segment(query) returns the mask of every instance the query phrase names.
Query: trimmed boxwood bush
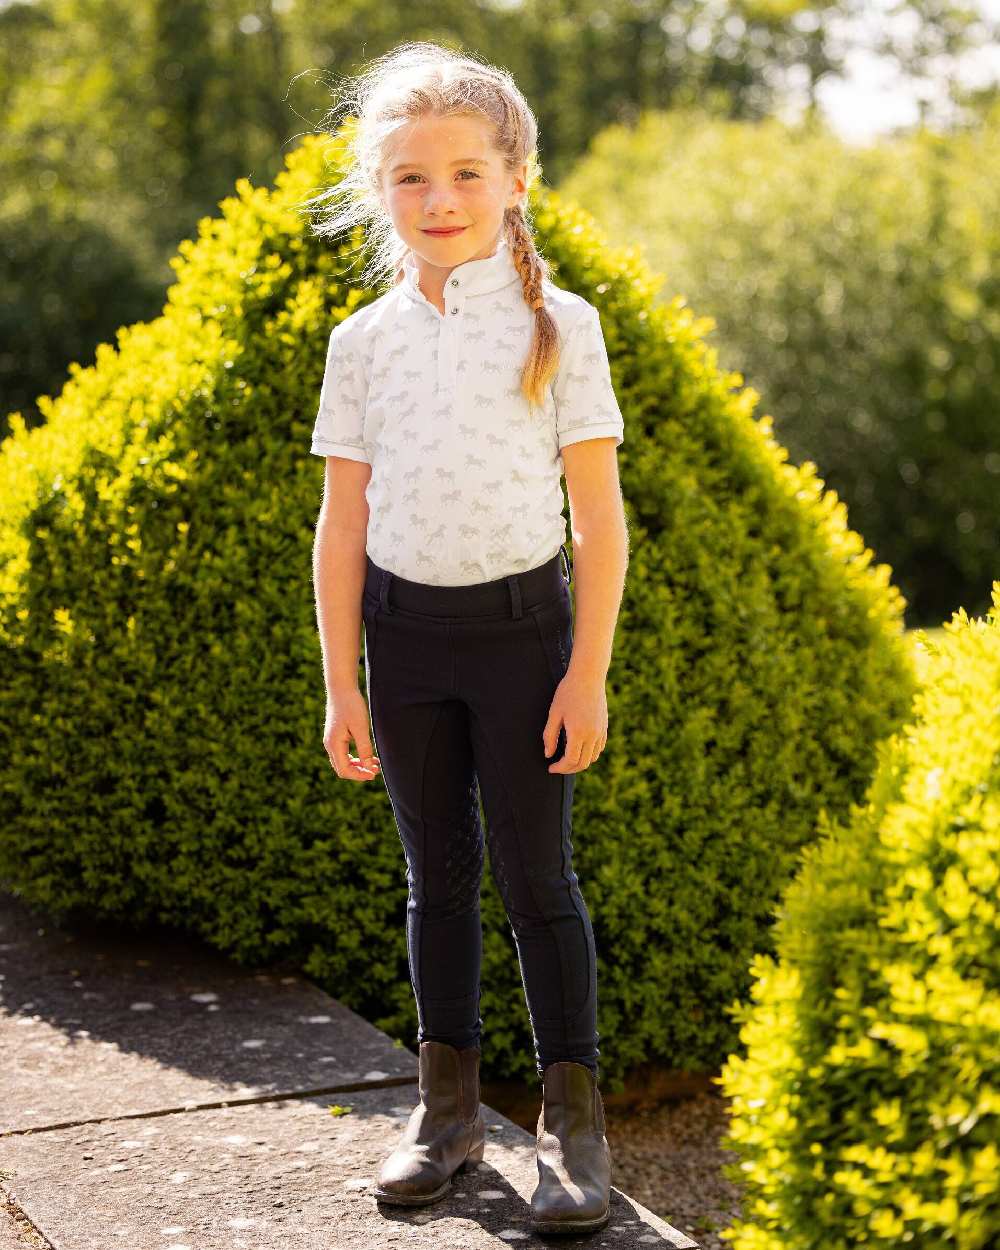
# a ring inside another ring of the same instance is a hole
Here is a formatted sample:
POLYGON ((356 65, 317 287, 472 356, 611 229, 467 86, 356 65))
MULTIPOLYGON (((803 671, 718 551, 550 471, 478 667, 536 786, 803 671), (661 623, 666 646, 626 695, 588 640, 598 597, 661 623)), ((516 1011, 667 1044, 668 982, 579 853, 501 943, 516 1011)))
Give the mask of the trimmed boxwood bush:
MULTIPOLYGON (((162 317, 125 329, 45 407, 46 426, 27 432, 16 413, 0 456, 0 747, 0 879, 55 917, 93 916, 180 926, 241 961, 290 960, 378 1026, 414 1045, 416 1020, 405 949, 406 866, 384 785, 341 783, 321 746, 325 697, 312 594, 312 537, 321 495, 324 462, 308 452, 330 325, 376 295, 349 282, 365 240, 352 236, 331 249, 310 233, 306 201, 336 173, 342 147, 308 139, 291 154, 272 191, 245 181, 182 247, 162 317)), ((869 781, 876 743, 900 723, 913 691, 901 620, 902 599, 809 463, 794 468, 734 375, 721 373, 684 301, 654 308, 655 279, 634 250, 611 252, 583 211, 536 186, 532 207, 541 249, 555 262, 557 280, 599 305, 627 431, 619 456, 633 551, 609 680, 610 738, 599 764, 576 778, 576 860, 598 938, 603 1076, 612 1081, 644 1058, 715 1071, 737 1038, 724 1006, 748 990, 751 954, 770 945, 771 912, 822 809, 842 815, 869 781)), ((513 936, 489 872, 483 885, 485 1062, 497 1076, 535 1071, 513 936)))
POLYGON ((738 1250, 890 1250, 945 1246, 971 1250, 1000 1246, 1000 585, 997 580, 985 620, 956 612, 936 644, 918 630, 921 683, 909 722, 879 750, 879 765, 863 804, 853 808, 847 824, 821 819, 819 841, 805 848, 801 868, 786 892, 775 928, 777 958, 762 954, 753 961, 752 1001, 736 1010, 746 1053, 731 1055, 719 1079, 734 1110, 726 1143, 743 1158, 724 1169, 746 1185, 743 1219, 722 1234, 738 1250))

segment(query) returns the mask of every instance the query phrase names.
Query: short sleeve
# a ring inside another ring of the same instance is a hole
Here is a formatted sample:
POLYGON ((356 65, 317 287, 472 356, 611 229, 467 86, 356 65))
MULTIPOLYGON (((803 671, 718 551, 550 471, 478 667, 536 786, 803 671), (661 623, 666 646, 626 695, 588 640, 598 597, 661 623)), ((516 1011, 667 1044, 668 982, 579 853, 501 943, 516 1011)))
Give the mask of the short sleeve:
POLYGON ((612 382, 609 362, 598 310, 588 303, 586 310, 569 331, 562 347, 559 366, 552 385, 557 417, 557 442, 560 449, 570 444, 595 438, 614 436, 618 447, 624 440, 624 423, 612 382))
POLYGON ((317 414, 312 434, 311 453, 320 456, 335 456, 370 463, 364 443, 363 427, 367 393, 367 383, 360 354, 345 336, 345 322, 340 322, 331 330, 317 414))

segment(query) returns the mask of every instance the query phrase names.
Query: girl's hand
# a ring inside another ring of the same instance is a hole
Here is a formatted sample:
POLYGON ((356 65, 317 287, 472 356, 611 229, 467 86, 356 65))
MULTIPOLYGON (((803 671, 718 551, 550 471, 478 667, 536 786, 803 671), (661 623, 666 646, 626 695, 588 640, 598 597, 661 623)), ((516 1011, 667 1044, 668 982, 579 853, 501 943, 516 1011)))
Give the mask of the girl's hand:
POLYGON ((328 695, 323 743, 332 767, 340 778, 358 782, 370 780, 379 775, 380 763, 372 748, 369 730, 370 723, 368 706, 358 687, 328 695), (348 751, 349 742, 353 739, 358 749, 359 756, 350 755, 348 751))
POLYGON ((575 773, 583 770, 598 759, 606 744, 608 724, 608 708, 604 681, 568 671, 556 689, 543 733, 543 747, 546 758, 556 750, 561 725, 566 730, 566 747, 563 755, 548 767, 550 773, 575 773))

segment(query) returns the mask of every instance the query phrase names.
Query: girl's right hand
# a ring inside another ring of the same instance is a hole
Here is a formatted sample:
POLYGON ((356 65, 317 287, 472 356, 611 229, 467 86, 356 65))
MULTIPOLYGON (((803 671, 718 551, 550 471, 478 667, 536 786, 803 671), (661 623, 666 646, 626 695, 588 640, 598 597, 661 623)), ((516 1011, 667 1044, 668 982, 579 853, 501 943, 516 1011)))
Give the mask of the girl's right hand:
POLYGON ((380 763, 372 748, 369 730, 370 723, 368 706, 359 688, 328 697, 324 735, 324 745, 332 767, 340 778, 355 781, 368 781, 379 775, 380 763), (350 755, 348 749, 351 739, 356 743, 359 756, 350 755))

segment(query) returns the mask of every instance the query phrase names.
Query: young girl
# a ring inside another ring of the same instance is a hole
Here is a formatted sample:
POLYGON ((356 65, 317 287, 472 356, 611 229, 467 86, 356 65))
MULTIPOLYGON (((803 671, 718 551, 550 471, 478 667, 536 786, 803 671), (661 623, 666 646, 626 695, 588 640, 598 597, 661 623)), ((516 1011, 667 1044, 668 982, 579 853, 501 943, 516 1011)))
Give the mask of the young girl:
POLYGON ((311 447, 328 465, 314 564, 328 700, 325 744, 338 777, 357 781, 383 775, 405 854, 408 881, 407 946, 418 1017, 419 1098, 400 1143, 382 1164, 375 1195, 386 1202, 419 1206, 443 1197, 460 1167, 483 1158, 486 1126, 479 1100, 482 798, 493 873, 513 930, 543 1088, 537 1135, 538 1186, 531 1199, 531 1226, 539 1232, 596 1230, 609 1220, 611 1160, 598 1081, 597 964, 592 924, 572 865, 571 820, 574 774, 597 760, 607 739, 606 677, 628 550, 615 455, 624 435, 597 309, 551 282, 525 216, 525 196, 537 166, 535 117, 508 74, 432 44, 410 43, 381 58, 361 77, 346 176, 330 192, 342 205, 317 231, 334 236, 362 221, 376 243, 374 271, 392 277, 388 291, 334 325, 311 447), (575 650, 561 478, 565 468, 586 602, 575 650), (356 682, 359 615, 365 626, 366 707, 356 682))

